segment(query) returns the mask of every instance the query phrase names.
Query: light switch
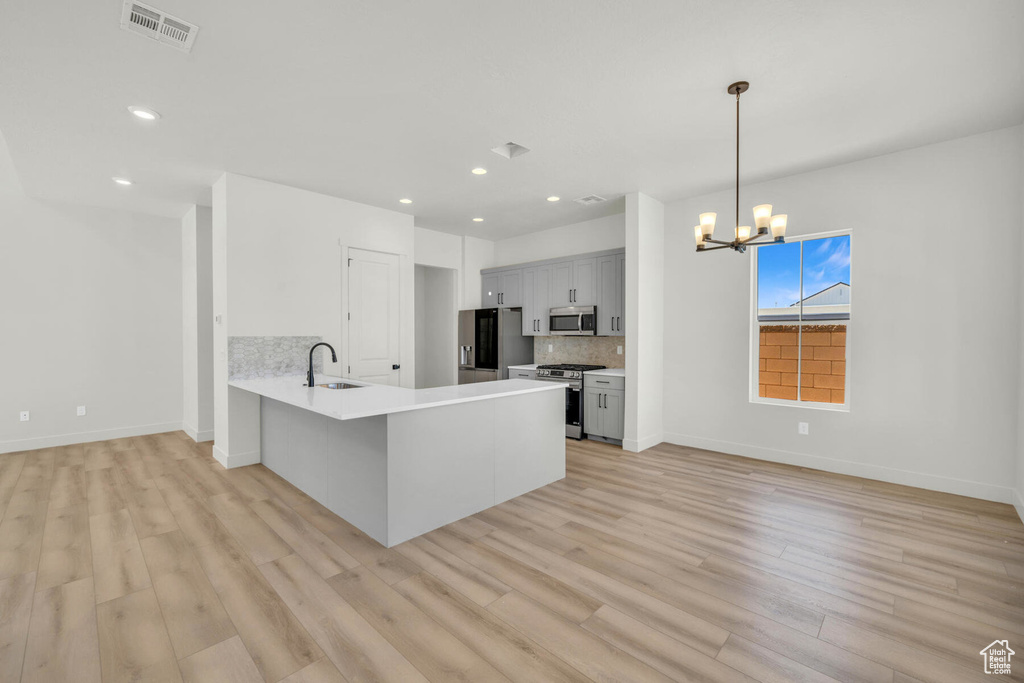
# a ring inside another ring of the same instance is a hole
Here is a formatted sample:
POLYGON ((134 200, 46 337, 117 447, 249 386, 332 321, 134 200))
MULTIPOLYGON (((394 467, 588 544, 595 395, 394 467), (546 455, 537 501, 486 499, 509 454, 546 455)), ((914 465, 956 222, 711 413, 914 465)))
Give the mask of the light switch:
POLYGON ((20 421, 25 422, 30 420, 30 412, 28 411, 21 411, 20 414, 20 421))

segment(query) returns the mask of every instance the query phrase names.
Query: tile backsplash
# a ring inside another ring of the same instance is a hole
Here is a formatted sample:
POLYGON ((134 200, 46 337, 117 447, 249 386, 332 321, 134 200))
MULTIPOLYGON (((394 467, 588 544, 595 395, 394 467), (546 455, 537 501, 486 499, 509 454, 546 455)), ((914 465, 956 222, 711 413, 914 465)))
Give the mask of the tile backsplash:
MULTIPOLYGON (((309 349, 316 343, 322 341, 321 337, 285 336, 230 336, 228 340, 228 371, 230 380, 297 375, 304 375, 308 368, 309 349)), ((321 347, 314 355, 314 372, 323 373, 323 353, 329 353, 328 349, 321 347)))
POLYGON ((534 363, 539 364, 548 364, 569 363, 601 365, 611 368, 623 368, 625 361, 625 337, 573 336, 564 336, 542 337, 534 337, 534 363), (623 354, 619 355, 616 350, 618 346, 623 346, 623 354), (553 351, 547 351, 550 344, 553 351))

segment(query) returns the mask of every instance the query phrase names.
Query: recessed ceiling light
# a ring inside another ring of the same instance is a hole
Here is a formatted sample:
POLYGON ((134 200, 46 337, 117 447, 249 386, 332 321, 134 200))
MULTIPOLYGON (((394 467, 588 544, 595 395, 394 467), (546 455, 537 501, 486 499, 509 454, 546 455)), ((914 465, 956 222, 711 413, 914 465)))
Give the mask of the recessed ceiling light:
POLYGON ((157 112, 143 107, 131 106, 127 108, 134 116, 142 120, 149 121, 153 121, 160 118, 160 114, 157 112))
POLYGON ((398 202, 405 204, 411 204, 413 200, 406 198, 401 198, 398 202))
POLYGON ((124 186, 129 186, 134 183, 130 180, 125 178, 119 177, 113 177, 112 180, 117 184, 124 186))
POLYGON ((486 169, 481 167, 477 167, 477 168, 472 169, 472 173, 478 175, 482 175, 487 173, 486 169))
POLYGON ((558 202, 561 198, 557 196, 549 196, 547 199, 548 202, 558 202))
POLYGON ((484 219, 481 217, 476 217, 472 219, 475 222, 483 222, 484 219))

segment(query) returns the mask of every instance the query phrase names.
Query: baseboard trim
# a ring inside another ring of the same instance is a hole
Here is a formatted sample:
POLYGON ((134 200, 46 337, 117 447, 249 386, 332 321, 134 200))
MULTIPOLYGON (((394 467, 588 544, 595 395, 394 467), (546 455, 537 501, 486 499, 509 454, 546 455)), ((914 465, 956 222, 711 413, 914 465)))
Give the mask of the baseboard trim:
POLYGON ((657 445, 665 440, 661 434, 656 434, 636 439, 623 439, 622 444, 623 449, 630 452, 640 452, 657 445))
POLYGON ((1021 521, 1024 522, 1024 498, 1020 490, 1013 490, 1013 504, 1021 521))
POLYGON ((226 469, 246 466, 260 463, 261 459, 260 450, 252 451, 245 453, 235 454, 237 453, 228 454, 214 444, 212 451, 213 457, 226 469))
POLYGON ((58 435, 17 440, 0 441, 0 454, 21 451, 34 450, 100 441, 162 433, 182 430, 184 425, 180 422, 170 422, 93 431, 63 434, 58 435))
POLYGON ((212 441, 214 438, 214 430, 206 430, 200 431, 186 423, 183 423, 183 429, 196 443, 212 441))
POLYGON ((666 433, 664 441, 672 444, 710 450, 762 460, 787 464, 925 489, 1003 503, 1014 504, 1024 520, 1024 500, 1011 488, 987 483, 941 476, 801 453, 674 433, 666 433))

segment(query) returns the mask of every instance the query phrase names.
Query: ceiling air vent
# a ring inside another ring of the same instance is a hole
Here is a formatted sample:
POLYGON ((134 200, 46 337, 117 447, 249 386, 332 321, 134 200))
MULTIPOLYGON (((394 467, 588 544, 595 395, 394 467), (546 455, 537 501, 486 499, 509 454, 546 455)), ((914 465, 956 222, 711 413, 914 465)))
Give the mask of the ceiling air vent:
POLYGON ((190 52, 199 28, 195 25, 169 15, 157 9, 139 2, 128 0, 124 5, 121 21, 121 28, 136 33, 186 52, 190 52))
POLYGON ((507 143, 491 149, 491 151, 508 159, 511 159, 522 155, 530 151, 528 148, 513 142, 507 142, 507 143))
POLYGON ((574 200, 574 202, 587 206, 597 204, 606 201, 606 199, 602 197, 593 194, 587 196, 581 197, 574 200))

